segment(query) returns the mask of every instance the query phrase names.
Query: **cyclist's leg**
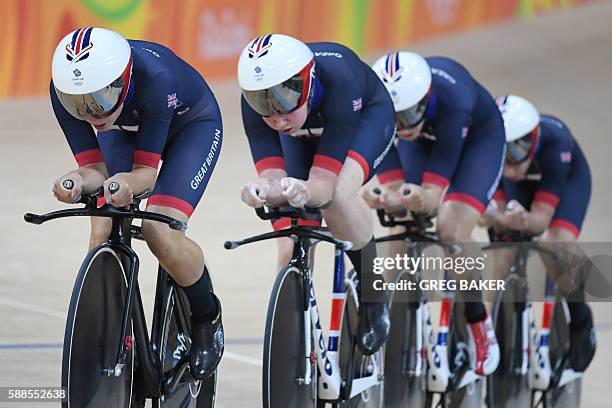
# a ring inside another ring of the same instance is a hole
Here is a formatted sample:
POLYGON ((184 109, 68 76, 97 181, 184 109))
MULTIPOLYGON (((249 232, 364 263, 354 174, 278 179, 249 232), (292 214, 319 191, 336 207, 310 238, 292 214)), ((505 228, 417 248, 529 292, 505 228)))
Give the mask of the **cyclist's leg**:
POLYGON ((542 237, 541 242, 550 245, 557 253, 562 254, 560 264, 555 263, 549 257, 542 257, 552 280, 566 297, 571 320, 570 327, 570 364, 577 371, 584 371, 591 362, 595 352, 596 345, 594 328, 591 310, 584 300, 584 282, 588 280, 586 263, 582 262, 581 252, 576 244, 589 203, 591 191, 591 181, 589 169, 583 158, 577 157, 576 167, 569 174, 564 191, 560 195, 560 199, 549 228, 542 237))
MULTIPOLYGON (((223 352, 223 334, 220 302, 212 292, 212 285, 201 248, 182 231, 172 230, 163 224, 152 221, 145 221, 142 228, 144 237, 149 247, 161 264, 183 289, 189 300, 192 314, 192 345, 190 353, 190 365, 192 373, 197 379, 214 372, 223 352)), ((198 120, 185 125, 173 138, 164 151, 163 164, 158 175, 152 197, 149 198, 147 210, 171 216, 182 221, 188 221, 204 192, 217 162, 222 144, 222 127, 220 117, 198 120)))
POLYGON ((327 145, 322 145, 318 151, 338 161, 344 160, 338 176, 337 182, 330 205, 322 211, 327 224, 336 237, 353 242, 353 249, 346 252, 360 278, 362 299, 358 332, 358 343, 362 352, 367 355, 376 352, 389 335, 389 316, 385 293, 373 290, 373 283, 377 278, 373 272, 374 259, 377 255, 373 237, 373 221, 371 211, 363 198, 358 193, 359 189, 372 177, 376 169, 390 148, 393 140, 395 125, 395 117, 392 103, 383 102, 366 108, 361 112, 359 125, 347 144, 341 144, 339 140, 327 141, 327 145))
MULTIPOLYGON (((121 130, 112 130, 104 132, 98 132, 97 138, 105 163, 109 177, 118 173, 131 171, 133 163, 134 149, 134 141, 135 133, 121 130)), ((110 218, 98 217, 91 217, 91 230, 89 247, 90 249, 106 241, 110 235, 112 222, 110 218)), ((99 199, 99 205, 103 205, 103 200, 99 199)))
MULTIPOLYGON (((461 258, 477 258, 483 256, 480 247, 471 237, 472 233, 498 186, 503 168, 505 141, 504 129, 496 115, 492 115, 488 123, 470 131, 471 142, 466 145, 445 197, 438 216, 437 230, 441 241, 449 243, 460 243, 462 247, 461 258)), ((466 301, 464 310, 476 357, 476 372, 482 375, 486 375, 494 371, 499 361, 499 350, 491 320, 482 301, 482 293, 477 290, 460 293, 466 301)), ((477 269, 469 270, 456 268, 452 272, 457 279, 475 280, 481 278, 482 271, 477 269)), ((448 252, 447 256, 454 256, 448 252)))

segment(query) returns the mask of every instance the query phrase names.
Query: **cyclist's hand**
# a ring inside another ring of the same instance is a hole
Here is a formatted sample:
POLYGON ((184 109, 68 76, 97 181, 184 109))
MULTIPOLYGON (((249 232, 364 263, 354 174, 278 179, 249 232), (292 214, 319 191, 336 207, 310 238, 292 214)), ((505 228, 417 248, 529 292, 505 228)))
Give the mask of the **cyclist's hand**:
POLYGON ((286 197, 288 202, 292 207, 301 208, 307 204, 311 197, 310 193, 307 186, 306 181, 290 177, 286 177, 281 180, 281 186, 283 190, 282 195, 286 197))
POLYGON ((496 216, 499 212, 499 206, 495 200, 491 200, 488 205, 484 213, 480 219, 478 223, 480 227, 489 227, 493 226, 496 222, 496 216))
POLYGON ((57 179, 53 184, 52 191, 56 199, 62 202, 70 204, 77 202, 80 198, 83 187, 83 180, 79 172, 75 170, 57 179), (72 183, 72 188, 66 188, 66 186, 70 186, 72 183))
POLYGON ((119 208, 127 206, 133 202, 133 191, 125 180, 118 175, 116 175, 104 181, 103 185, 104 189, 104 198, 106 203, 115 207, 119 208), (119 187, 117 191, 111 194, 110 188, 115 182, 119 187))
POLYGON ((409 183, 404 183, 400 189, 400 192, 402 192, 401 198, 401 202, 404 207, 408 210, 414 212, 425 212, 425 202, 423 190, 421 186, 409 183), (403 192, 408 192, 408 194, 403 194, 403 192))
POLYGON ((261 181, 251 182, 246 184, 242 187, 241 194, 241 200, 246 204, 251 207, 256 208, 261 208, 265 204, 269 194, 270 190, 270 185, 268 181, 264 180, 259 180, 261 181))
POLYGON ((528 227, 528 212, 519 202, 515 200, 511 200, 507 205, 507 209, 505 213, 505 223, 507 227, 513 230, 520 231, 525 231, 528 227))

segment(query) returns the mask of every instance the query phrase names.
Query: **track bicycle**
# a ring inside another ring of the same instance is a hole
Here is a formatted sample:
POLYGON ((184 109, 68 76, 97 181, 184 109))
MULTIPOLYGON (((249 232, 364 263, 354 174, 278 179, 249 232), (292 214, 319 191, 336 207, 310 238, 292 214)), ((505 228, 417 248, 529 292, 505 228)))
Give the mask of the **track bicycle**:
POLYGON ((286 217, 291 217, 291 228, 267 233, 237 241, 226 241, 225 249, 233 249, 246 244, 289 236, 294 242, 292 259, 277 275, 269 301, 264 340, 262 393, 264 408, 282 408, 325 407, 327 403, 334 407, 351 407, 384 408, 383 362, 383 348, 371 356, 363 356, 355 343, 359 312, 358 280, 354 271, 345 271, 344 253, 352 247, 350 242, 337 240, 330 235, 326 228, 318 227, 298 226, 298 219, 320 219, 320 212, 315 209, 296 209, 283 210, 276 208, 262 208, 255 209, 257 214, 262 220, 270 220, 286 217), (330 324, 327 344, 321 324, 312 279, 312 258, 314 247, 319 242, 327 242, 335 245, 335 257, 330 324))
POLYGON ((513 262, 504 278, 506 290, 497 293, 494 302, 492 316, 500 349, 500 363, 496 371, 487 378, 487 400, 490 407, 562 407, 575 408, 580 405, 582 373, 576 372, 569 367, 569 329, 570 317, 566 299, 560 294, 547 274, 545 278, 545 295, 540 326, 536 324, 534 306, 531 300, 527 280, 527 266, 530 255, 536 253, 558 260, 558 255, 553 251, 533 241, 533 237, 515 232, 509 242, 494 242, 483 249, 488 251, 503 248, 510 248, 516 251, 513 262))
MULTIPOLYGON (((433 327, 430 309, 426 294, 419 286, 425 272, 420 268, 400 270, 394 278, 393 283, 414 282, 414 290, 391 290, 390 303, 391 331, 385 350, 385 407, 481 407, 483 377, 476 374, 468 352, 469 338, 463 311, 464 303, 454 301, 454 292, 445 291, 440 302, 439 326, 437 336, 433 327)), ((432 217, 412 214, 412 219, 405 220, 407 213, 395 215, 378 208, 377 213, 381 225, 387 227, 403 227, 403 232, 375 239, 377 243, 396 241, 405 241, 407 255, 416 260, 430 245, 445 248, 452 254, 460 254, 461 246, 441 243, 432 228, 432 217)), ((375 194, 380 194, 379 189, 374 189, 375 194)))
MULTIPOLYGON (((189 373, 188 354, 190 346, 190 307, 186 296, 177 284, 160 265, 158 269, 151 337, 149 338, 138 282, 139 258, 131 247, 131 238, 143 240, 141 228, 132 224, 134 219, 151 220, 164 223, 174 230, 185 230, 188 225, 173 218, 139 209, 139 203, 150 195, 148 191, 135 195, 133 203, 127 208, 115 208, 106 204, 98 208, 97 200, 104 195, 102 188, 90 194, 82 194, 78 201, 86 206, 81 208, 61 210, 41 215, 28 213, 23 217, 28 223, 39 224, 55 219, 78 216, 108 217, 112 219, 112 231, 107 241, 89 251, 82 264, 75 282, 68 310, 63 349, 61 386, 67 388, 67 398, 62 407, 144 407, 145 399, 152 399, 152 407, 214 407, 217 374, 200 381, 194 380, 189 373)), ((69 190, 75 185, 71 180, 64 180, 64 187, 69 190)), ((120 187, 112 182, 109 187, 112 194, 120 187)))

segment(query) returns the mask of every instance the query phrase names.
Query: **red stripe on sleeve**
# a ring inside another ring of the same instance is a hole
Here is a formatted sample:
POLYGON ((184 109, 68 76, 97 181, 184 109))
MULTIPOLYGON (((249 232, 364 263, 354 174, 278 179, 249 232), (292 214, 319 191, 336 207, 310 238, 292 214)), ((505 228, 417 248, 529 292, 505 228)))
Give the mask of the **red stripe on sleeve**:
POLYGON ((364 175, 363 177, 363 181, 368 180, 369 175, 370 171, 369 165, 367 161, 362 155, 357 152, 353 150, 349 150, 347 157, 349 157, 354 160, 359 164, 362 169, 364 175))
POLYGON ((157 169, 161 158, 160 154, 138 150, 136 150, 134 154, 134 164, 142 165, 157 169))
POLYGON ((433 173, 428 172, 424 172, 422 178, 422 183, 425 184, 431 184, 436 185, 443 189, 447 187, 449 184, 449 180, 446 178, 440 175, 433 173))
POLYGON ((379 174, 377 174, 377 176, 381 184, 388 184, 395 181, 403 181, 404 179, 404 174, 402 170, 400 169, 394 169, 392 170, 386 171, 379 174))
POLYGON ((337 175, 339 174, 342 168, 343 164, 339 161, 331 157, 323 155, 315 154, 313 161, 313 167, 319 167, 330 171, 337 175))
POLYGON ((79 167, 82 167, 90 164, 104 162, 104 160, 100 149, 91 149, 75 154, 75 158, 79 167))
POLYGON ((269 157, 259 160, 256 164, 256 170, 260 175, 264 171, 268 169, 274 169, 272 168, 281 169, 285 170, 285 162, 283 157, 279 156, 272 156, 274 157, 269 157))
POLYGON ((558 196, 552 193, 546 191, 540 190, 535 193, 533 202, 542 202, 546 203, 550 205, 554 208, 556 208, 560 200, 558 196))

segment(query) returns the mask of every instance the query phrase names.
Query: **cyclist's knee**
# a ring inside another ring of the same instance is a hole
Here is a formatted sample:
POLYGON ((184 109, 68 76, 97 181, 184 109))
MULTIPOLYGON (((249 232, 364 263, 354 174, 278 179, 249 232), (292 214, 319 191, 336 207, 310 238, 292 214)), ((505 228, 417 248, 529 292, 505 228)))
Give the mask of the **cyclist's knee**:
POLYGON ((112 227, 112 222, 110 218, 95 217, 91 217, 90 248, 97 246, 109 239, 112 227))
POLYGON ((452 222, 441 220, 439 220, 437 226, 437 231, 439 239, 443 242, 449 243, 453 243, 460 242, 464 240, 462 236, 460 227, 458 222, 452 222))
POLYGON ((575 242, 576 238, 573 233, 565 229, 561 228, 553 228, 548 229, 543 235, 540 242, 547 242, 551 243, 555 242, 568 243, 575 242))
POLYGON ((143 220, 142 227, 142 231, 143 237, 153 254, 159 257, 162 250, 172 246, 176 237, 173 237, 173 231, 166 225, 159 222, 143 220))

